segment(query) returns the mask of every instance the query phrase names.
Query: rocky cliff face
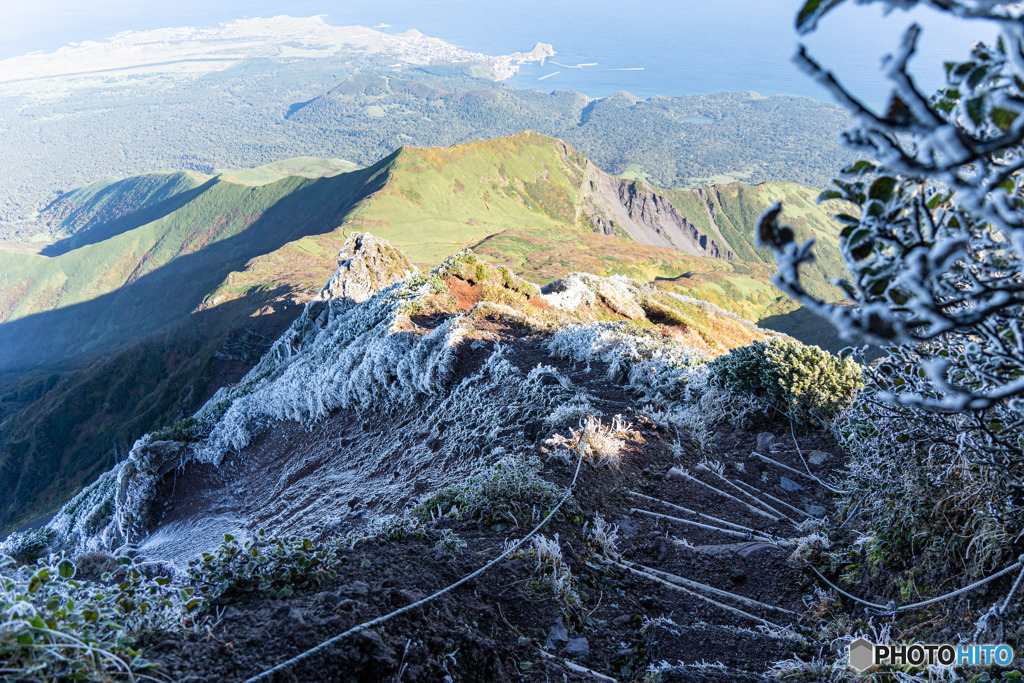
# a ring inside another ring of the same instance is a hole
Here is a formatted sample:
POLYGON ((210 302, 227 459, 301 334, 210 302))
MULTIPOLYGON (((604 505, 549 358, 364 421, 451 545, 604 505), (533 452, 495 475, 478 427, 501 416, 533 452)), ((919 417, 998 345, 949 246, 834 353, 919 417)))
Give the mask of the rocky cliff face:
POLYGON ((589 166, 583 185, 583 210, 600 231, 609 235, 627 235, 639 243, 670 248, 693 255, 727 259, 734 259, 732 251, 711 237, 703 233, 674 207, 669 200, 642 183, 614 177, 589 166))

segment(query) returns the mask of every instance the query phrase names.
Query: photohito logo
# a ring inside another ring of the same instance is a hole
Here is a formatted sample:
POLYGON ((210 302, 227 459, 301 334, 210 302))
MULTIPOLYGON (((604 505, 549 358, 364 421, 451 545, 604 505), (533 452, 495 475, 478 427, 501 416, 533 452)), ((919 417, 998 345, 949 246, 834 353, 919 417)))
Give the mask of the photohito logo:
POLYGON ((922 644, 902 645, 896 644, 876 645, 863 638, 858 638, 849 645, 849 665, 860 673, 874 666, 884 664, 922 667, 932 665, 1008 666, 1013 662, 1015 655, 1012 648, 1005 644, 963 644, 959 645, 943 644, 922 644))

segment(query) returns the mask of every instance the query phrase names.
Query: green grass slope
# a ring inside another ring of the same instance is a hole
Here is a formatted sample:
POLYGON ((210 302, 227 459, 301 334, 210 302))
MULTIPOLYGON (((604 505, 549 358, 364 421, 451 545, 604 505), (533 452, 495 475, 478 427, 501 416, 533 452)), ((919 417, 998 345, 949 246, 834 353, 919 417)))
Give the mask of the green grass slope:
MULTIPOLYGON (((108 235, 51 256, 0 249, 0 531, 28 521, 74 492, 140 436, 192 412, 216 387, 237 380, 245 364, 218 356, 228 338, 251 331, 273 339, 333 271, 340 246, 350 231, 369 231, 387 239, 421 265, 430 265, 466 246, 541 285, 573 271, 624 275, 717 304, 748 319, 782 318, 796 307, 769 283, 774 267, 751 242, 756 219, 771 200, 786 200, 788 218, 804 236, 814 234, 827 249, 837 242, 824 208, 812 203, 817 191, 790 184, 731 185, 694 191, 661 191, 692 223, 740 256, 738 260, 704 258, 599 233, 586 212, 589 174, 597 171, 583 155, 559 140, 526 131, 509 137, 442 148, 403 148, 367 169, 336 173, 336 160, 291 160, 284 165, 208 178, 186 177, 148 193, 151 178, 117 184, 129 195, 119 200, 100 184, 79 195, 81 214, 95 217, 78 228, 78 234, 108 235), (301 173, 273 179, 288 168, 301 173)), ((716 334, 702 328, 701 316, 687 313, 698 333, 716 334)))
POLYGON ((103 240, 53 257, 0 250, 0 352, 0 369, 64 362, 73 357, 116 348, 189 315, 228 275, 256 256, 267 254, 302 236, 334 231, 360 199, 377 189, 389 161, 385 161, 375 167, 331 177, 308 179, 297 175, 256 187, 214 179, 207 181, 182 205, 165 206, 168 212, 153 221, 103 240))
POLYGON ((833 200, 817 204, 819 190, 794 183, 769 181, 756 185, 733 183, 691 190, 666 190, 662 191, 678 210, 689 218, 709 235, 719 234, 731 247, 739 260, 773 265, 774 261, 768 249, 755 247, 754 231, 759 217, 766 207, 777 201, 783 204, 786 224, 794 227, 801 240, 815 238, 817 260, 807 271, 811 291, 821 297, 834 299, 842 295, 838 289, 826 284, 832 279, 845 276, 846 270, 838 245, 837 225, 832 216, 841 211, 840 202, 833 200))
POLYGON ((62 194, 41 211, 36 223, 40 232, 36 236, 37 242, 45 239, 50 241, 41 252, 47 255, 57 255, 78 247, 97 242, 151 221, 168 208, 160 206, 177 198, 182 201, 210 178, 190 171, 148 173, 127 178, 107 178, 62 194))

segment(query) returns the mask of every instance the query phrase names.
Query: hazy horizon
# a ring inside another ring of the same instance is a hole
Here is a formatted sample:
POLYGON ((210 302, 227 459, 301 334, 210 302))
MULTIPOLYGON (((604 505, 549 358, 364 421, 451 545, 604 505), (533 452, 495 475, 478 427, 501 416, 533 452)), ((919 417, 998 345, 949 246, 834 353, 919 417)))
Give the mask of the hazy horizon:
MULTIPOLYGON (((246 17, 282 15, 299 16, 324 15, 331 25, 390 25, 382 30, 397 32, 413 28, 473 51, 497 55, 531 48, 534 42, 552 43, 562 64, 598 62, 596 68, 568 69, 552 65, 527 65, 509 82, 517 87, 576 90, 597 98, 623 89, 641 97, 749 90, 767 94, 791 94, 829 101, 829 95, 791 63, 799 41, 792 23, 800 1, 759 3, 748 0, 722 0, 709 7, 693 0, 647 4, 643 12, 625 11, 619 3, 570 0, 553 6, 534 0, 515 4, 454 0, 430 5, 402 0, 383 1, 351 0, 341 7, 323 0, 299 0, 285 4, 267 0, 215 3, 188 0, 172 4, 104 0, 85 8, 69 0, 43 0, 34 4, 0 9, 0 60, 34 51, 50 52, 70 43, 104 40, 120 32, 183 26, 206 27, 246 17)), ((870 102, 880 105, 887 92, 879 69, 883 57, 897 47, 903 28, 914 19, 925 27, 914 71, 926 91, 940 86, 944 59, 963 59, 976 37, 991 38, 991 28, 951 19, 925 8, 883 16, 880 7, 851 5, 838 8, 815 33, 804 39, 812 54, 870 102)))

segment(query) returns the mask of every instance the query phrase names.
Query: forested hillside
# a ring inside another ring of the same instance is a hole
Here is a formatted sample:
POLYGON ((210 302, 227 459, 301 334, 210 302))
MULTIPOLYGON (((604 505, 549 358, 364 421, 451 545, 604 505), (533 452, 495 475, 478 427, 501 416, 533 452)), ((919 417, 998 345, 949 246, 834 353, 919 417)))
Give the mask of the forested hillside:
POLYGON ((606 172, 639 178, 662 187, 701 186, 738 180, 753 183, 776 179, 821 187, 852 157, 837 142, 847 116, 835 106, 797 97, 726 93, 640 100, 626 92, 595 100, 577 92, 524 90, 470 76, 464 64, 406 68, 397 75, 372 64, 357 75, 350 75, 351 64, 319 69, 303 64, 253 60, 225 72, 160 90, 158 107, 114 91, 83 89, 69 99, 35 104, 0 95, 0 174, 7 180, 0 189, 0 239, 30 244, 44 229, 34 215, 68 191, 107 176, 123 176, 165 169, 184 169, 209 175, 224 167, 248 168, 299 155, 346 159, 367 166, 402 145, 433 146, 490 138, 531 129, 568 141, 606 172))

